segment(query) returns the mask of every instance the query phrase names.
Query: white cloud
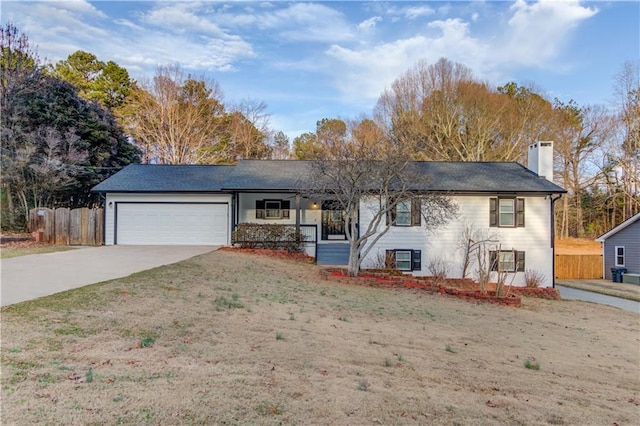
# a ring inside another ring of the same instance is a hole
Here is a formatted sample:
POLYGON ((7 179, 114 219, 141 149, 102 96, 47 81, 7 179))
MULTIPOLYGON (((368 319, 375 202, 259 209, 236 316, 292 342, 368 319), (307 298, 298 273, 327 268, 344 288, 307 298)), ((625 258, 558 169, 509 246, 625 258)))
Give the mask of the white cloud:
POLYGON ((514 15, 509 19, 507 31, 504 38, 504 48, 501 52, 497 52, 503 61, 511 60, 523 65, 543 66, 560 52, 568 40, 571 30, 582 21, 591 17, 598 13, 597 9, 584 7, 576 0, 554 1, 544 0, 531 4, 527 3, 523 0, 517 0, 510 8, 514 15))
POLYGON ((363 21, 357 25, 357 28, 364 31, 369 31, 375 28, 377 23, 382 21, 382 17, 376 16, 363 21))
POLYGON ((309 3, 294 3, 285 8, 263 14, 258 17, 256 24, 260 29, 273 29, 282 37, 288 40, 299 41, 315 41, 328 42, 349 39, 353 38, 350 27, 342 13, 325 5, 309 3))
POLYGON ((113 21, 115 24, 130 28, 138 31, 142 31, 145 29, 144 28, 126 19, 120 18, 118 19, 114 19, 113 21))
POLYGON ((224 38, 227 36, 216 24, 208 20, 197 12, 200 11, 194 9, 194 5, 190 3, 159 3, 159 7, 156 8, 143 15, 142 21, 148 25, 152 26, 156 26, 175 33, 182 34, 189 32, 194 33, 201 33, 224 38))
POLYGON ((415 19, 420 17, 427 16, 434 14, 435 12, 432 8, 424 6, 420 6, 422 7, 410 7, 405 10, 405 16, 409 19, 415 19))
POLYGON ((387 9, 387 13, 392 16, 399 17, 403 17, 407 19, 412 20, 422 17, 433 15, 436 11, 432 8, 427 6, 412 6, 398 7, 394 6, 387 9))
POLYGON ((102 18, 106 18, 106 15, 91 4, 87 1, 83 0, 65 0, 67 1, 55 2, 55 5, 60 9, 65 9, 71 12, 75 12, 82 15, 96 16, 102 18))
POLYGON ((430 63, 434 63, 442 56, 456 62, 462 62, 476 70, 476 66, 482 66, 482 59, 486 58, 488 48, 478 40, 469 36, 467 24, 458 19, 450 19, 443 21, 433 21, 428 26, 438 34, 429 37, 419 34, 411 37, 356 50, 336 45, 327 50, 326 54, 339 63, 338 68, 334 65, 335 74, 339 76, 335 83, 347 97, 359 102, 365 99, 374 100, 400 75, 420 59, 425 59, 430 63))
MULTIPOLYGON (((417 28, 412 36, 377 44, 352 47, 335 43, 325 54, 334 61, 332 71, 336 75, 335 84, 347 99, 357 103, 364 98, 373 100, 400 75, 421 58, 432 64, 442 57, 464 64, 473 70, 475 77, 488 81, 499 82, 514 69, 531 66, 540 68, 555 67, 554 62, 572 35, 572 29, 582 21, 593 16, 598 10, 581 6, 578 1, 552 1, 544 0, 532 4, 519 0, 506 10, 509 16, 503 21, 483 12, 482 18, 476 13, 470 15, 470 22, 457 18, 430 21, 426 27, 426 32, 417 28), (481 20, 495 20, 488 34, 483 34, 482 39, 471 34, 469 23, 481 20)), ((400 13, 397 7, 392 13, 400 13)))

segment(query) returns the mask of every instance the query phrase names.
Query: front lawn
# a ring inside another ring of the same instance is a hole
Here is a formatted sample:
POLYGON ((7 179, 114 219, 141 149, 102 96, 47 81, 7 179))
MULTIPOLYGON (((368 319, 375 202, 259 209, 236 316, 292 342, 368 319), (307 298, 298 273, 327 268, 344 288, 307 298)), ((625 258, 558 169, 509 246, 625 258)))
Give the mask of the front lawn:
POLYGON ((12 243, 2 244, 0 247, 0 258, 4 259, 34 254, 40 254, 71 250, 73 247, 58 245, 46 245, 37 243, 29 242, 29 244, 21 243, 12 243))
POLYGON ((384 289, 322 281, 315 265, 228 251, 218 251, 165 267, 2 309, 2 424, 18 424, 382 424, 640 424, 639 315, 610 307, 578 302, 525 299, 521 308, 480 305, 414 290, 384 289))

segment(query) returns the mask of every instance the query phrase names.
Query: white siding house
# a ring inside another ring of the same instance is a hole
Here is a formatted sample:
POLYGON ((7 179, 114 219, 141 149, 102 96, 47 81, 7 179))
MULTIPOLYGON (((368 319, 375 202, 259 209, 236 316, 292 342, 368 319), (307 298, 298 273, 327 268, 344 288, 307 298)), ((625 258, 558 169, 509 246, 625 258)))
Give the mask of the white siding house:
MULTIPOLYGON (((305 180, 314 164, 309 161, 271 160, 242 160, 234 165, 129 165, 92 189, 104 196, 105 216, 105 244, 154 244, 233 245, 233 233, 242 223, 296 227, 306 238, 305 251, 316 258, 318 264, 344 265, 348 261, 349 245, 345 235, 345 212, 335 203, 305 198, 305 190, 310 183, 305 180)), ((415 162, 413 167, 426 178, 416 192, 445 194, 456 202, 459 212, 445 225, 429 231, 419 224, 421 215, 411 216, 414 203, 402 203, 388 232, 379 239, 363 261, 362 268, 374 268, 387 261, 388 254, 393 254, 396 268, 418 275, 430 275, 429 264, 438 260, 445 262, 451 277, 460 277, 462 273, 462 253, 459 247, 465 228, 470 227, 475 231, 491 237, 496 243, 487 255, 500 259, 501 269, 512 268, 513 285, 524 285, 524 270, 532 269, 546 275, 548 287, 553 284, 553 204, 565 190, 552 183, 553 146, 552 142, 537 142, 529 148, 528 167, 508 162, 415 162)), ((370 200, 361 200, 358 228, 363 231, 370 223, 376 204, 370 200)), ((473 277, 476 269, 472 266, 466 276, 473 277)))
MULTIPOLYGON (((497 196, 479 195, 456 195, 452 197, 459 208, 457 216, 444 226, 438 229, 428 230, 423 226, 392 226, 387 233, 380 238, 363 262, 363 268, 377 268, 388 251, 420 251, 420 269, 411 271, 415 275, 423 276, 430 275, 429 264, 433 261, 443 260, 446 264, 451 277, 461 277, 463 254, 460 246, 463 239, 465 228, 470 227, 475 231, 499 241, 490 245, 503 251, 515 251, 524 253, 524 265, 520 265, 522 269, 534 269, 544 274, 547 279, 546 285, 551 286, 553 275, 553 255, 551 235, 549 231, 551 224, 551 198, 547 196, 535 196, 517 197, 524 200, 525 211, 524 226, 518 227, 507 226, 499 227, 490 227, 490 200, 497 196)), ((363 204, 360 210, 361 229, 366 228, 371 220, 372 212, 376 203, 363 204)), ((514 273, 513 285, 524 285, 524 271, 514 273)), ((468 276, 474 277, 476 268, 472 267, 468 276)))

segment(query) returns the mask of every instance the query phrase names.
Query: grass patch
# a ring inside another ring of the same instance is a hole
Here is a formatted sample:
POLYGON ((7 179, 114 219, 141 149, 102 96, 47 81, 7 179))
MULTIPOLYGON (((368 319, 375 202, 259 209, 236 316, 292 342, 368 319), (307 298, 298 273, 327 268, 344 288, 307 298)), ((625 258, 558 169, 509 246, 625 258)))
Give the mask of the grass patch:
POLYGON ((224 296, 220 296, 215 299, 214 303, 217 311, 226 311, 224 310, 243 308, 244 304, 239 301, 239 294, 233 294, 230 300, 224 296))
POLYGON ((14 424, 100 424, 486 424, 533 424, 548 423, 583 424, 585 417, 594 424, 640 424, 637 339, 640 329, 636 314, 591 304, 528 299, 522 308, 479 305, 420 291, 367 287, 321 279, 318 266, 234 252, 216 251, 187 261, 2 309, 1 380, 3 423, 14 424), (523 368, 522 348, 543 346, 549 374, 533 374, 523 368), (575 362, 566 363, 566 343, 571 341, 575 362), (441 354, 449 342, 448 348, 459 352, 455 357, 441 354))
POLYGON ((139 347, 142 348, 147 348, 153 346, 156 340, 156 336, 149 335, 141 338, 139 342, 139 347))
POLYGON ((267 416, 278 415, 282 414, 282 408, 279 404, 267 401, 262 401, 257 408, 257 412, 262 416, 267 416))
POLYGON ((524 367, 527 369, 538 371, 540 369, 540 365, 539 362, 535 361, 527 360, 524 363, 524 367))
POLYGON ((0 249, 0 258, 5 259, 18 257, 28 255, 38 254, 42 254, 66 251, 70 250, 74 250, 74 248, 68 246, 48 245, 46 246, 18 247, 7 246, 0 249))
POLYGON ((455 354, 456 353, 458 352, 452 348, 451 345, 447 344, 445 347, 445 351, 451 353, 455 354))

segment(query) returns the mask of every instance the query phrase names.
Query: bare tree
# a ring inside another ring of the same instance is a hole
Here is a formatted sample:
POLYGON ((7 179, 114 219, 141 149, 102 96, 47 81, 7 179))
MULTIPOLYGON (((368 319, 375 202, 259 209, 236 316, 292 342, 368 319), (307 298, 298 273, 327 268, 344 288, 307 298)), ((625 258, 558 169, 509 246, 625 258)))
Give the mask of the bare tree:
POLYGON ((227 118, 228 129, 227 130, 230 141, 230 148, 231 154, 234 158, 253 159, 263 159, 269 157, 269 148, 266 143, 267 138, 270 132, 269 125, 270 115, 266 112, 267 106, 264 102, 253 99, 245 99, 237 105, 231 108, 231 111, 227 118))
POLYGON ((470 69, 460 63, 454 63, 443 58, 431 66, 422 60, 396 80, 380 97, 375 110, 377 121, 403 143, 413 145, 412 157, 419 160, 476 161, 513 161, 522 159, 530 142, 548 137, 551 104, 531 88, 519 87, 514 83, 510 83, 496 90, 487 83, 475 79, 470 69))
POLYGON ((621 220, 625 220, 640 211, 640 61, 624 63, 616 78, 615 92, 618 114, 616 118, 617 130, 616 146, 612 146, 616 167, 619 172, 623 194, 623 212, 621 220))
MULTIPOLYGON (((472 225, 466 225, 463 230, 458 243, 458 249, 462 251, 462 270, 461 277, 466 278, 474 265, 478 265, 478 275, 486 269, 481 263, 485 262, 486 251, 490 245, 498 244, 500 239, 499 234, 495 232, 487 232, 477 229, 472 225)), ((484 277, 478 276, 479 281, 484 277)))
POLYGON ((282 131, 279 131, 271 134, 269 146, 270 150, 270 159, 286 159, 290 158, 290 144, 288 136, 282 131))
POLYGON ((361 263, 380 239, 388 232, 392 225, 390 217, 400 203, 412 202, 414 206, 419 206, 416 213, 422 215, 422 224, 426 230, 432 230, 444 224, 456 214, 457 206, 449 197, 433 194, 425 190, 428 179, 419 168, 419 165, 409 160, 402 146, 391 143, 388 138, 382 138, 373 143, 369 140, 354 138, 352 129, 359 125, 351 122, 349 134, 342 143, 336 143, 324 147, 320 158, 310 162, 311 166, 310 176, 303 186, 305 195, 311 198, 333 203, 345 212, 345 233, 350 245, 348 272, 349 276, 356 276, 360 269, 361 263), (368 209, 369 221, 366 226, 360 226, 359 219, 361 207, 368 209))
POLYGON ((583 216, 582 197, 585 188, 593 184, 599 176, 596 157, 604 143, 611 133, 611 121, 604 108, 600 106, 590 106, 580 107, 574 102, 564 103, 556 100, 555 108, 558 114, 555 153, 556 168, 560 170, 560 174, 563 186, 570 191, 569 196, 563 198, 561 225, 560 235, 564 237, 572 236, 583 237, 585 232, 583 216), (570 221, 569 211, 573 211, 574 221, 570 221))
POLYGON ((134 90, 130 106, 132 113, 129 117, 128 127, 130 132, 143 151, 143 161, 148 162, 155 162, 163 164, 193 164, 212 163, 228 161, 229 155, 229 147, 219 141, 218 137, 223 126, 224 107, 221 102, 223 96, 217 82, 194 79, 189 75, 185 76, 181 68, 177 65, 159 66, 152 81, 142 85, 143 89, 134 90))

